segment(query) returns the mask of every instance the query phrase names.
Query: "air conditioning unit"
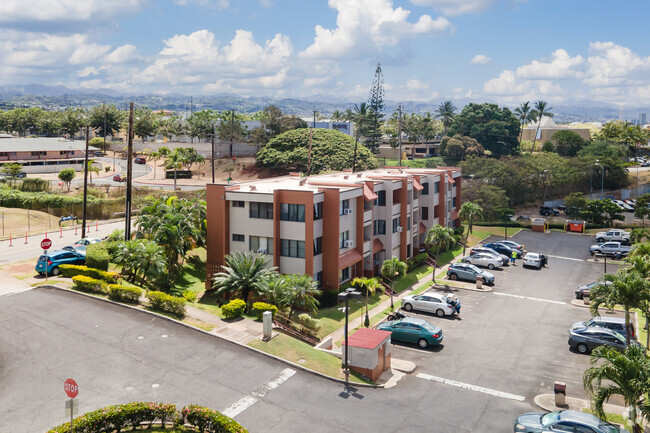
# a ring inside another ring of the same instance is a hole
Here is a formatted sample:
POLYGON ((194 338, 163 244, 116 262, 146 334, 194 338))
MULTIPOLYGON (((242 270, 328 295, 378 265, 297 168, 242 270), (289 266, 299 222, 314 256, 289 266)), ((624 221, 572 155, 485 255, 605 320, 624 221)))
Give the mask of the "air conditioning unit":
POLYGON ((353 245, 353 241, 351 240, 345 240, 344 243, 344 247, 349 248, 347 247, 352 247, 353 245))
POLYGON ((256 252, 263 254, 267 254, 267 249, 260 249, 256 252))
POLYGON ((402 226, 398 226, 397 228, 397 232, 401 232, 403 231, 403 227, 402 226))
POLYGON ((343 213, 346 215, 351 214, 352 214, 352 209, 351 209, 347 208, 349 209, 344 209, 343 213))

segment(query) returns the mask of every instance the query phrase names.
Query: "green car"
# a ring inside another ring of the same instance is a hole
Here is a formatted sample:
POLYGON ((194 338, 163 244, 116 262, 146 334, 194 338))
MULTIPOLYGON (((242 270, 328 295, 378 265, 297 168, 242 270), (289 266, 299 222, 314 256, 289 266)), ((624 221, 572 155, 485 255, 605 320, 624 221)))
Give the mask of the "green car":
POLYGON ((442 329, 429 323, 425 320, 417 318, 408 317, 400 320, 384 322, 378 325, 377 329, 392 332, 391 338, 392 340, 416 343, 421 347, 425 348, 430 345, 439 345, 443 339, 442 329))

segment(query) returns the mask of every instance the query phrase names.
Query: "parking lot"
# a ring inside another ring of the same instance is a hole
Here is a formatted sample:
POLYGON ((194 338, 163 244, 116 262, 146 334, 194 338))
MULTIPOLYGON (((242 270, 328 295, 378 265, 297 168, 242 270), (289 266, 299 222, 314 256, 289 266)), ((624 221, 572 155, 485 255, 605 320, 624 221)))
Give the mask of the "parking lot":
MULTIPOLYGON (((523 268, 519 259, 516 265, 493 270, 496 280, 491 292, 480 292, 460 289, 450 292, 461 299, 462 305, 460 318, 453 317, 439 318, 432 314, 411 312, 407 314, 424 318, 443 329, 444 339, 442 346, 425 349, 412 345, 396 343, 393 348, 393 357, 416 362, 417 369, 411 380, 429 380, 496 396, 509 400, 531 402, 536 394, 551 393, 555 380, 566 381, 568 396, 587 398, 582 386, 582 375, 589 362, 589 357, 570 351, 567 343, 569 326, 574 322, 591 318, 589 309, 571 305, 575 290, 579 285, 597 280, 603 273, 603 262, 594 262, 587 250, 594 237, 554 232, 543 234, 524 230, 512 239, 524 245, 527 251, 549 254, 549 266, 540 270, 523 268)), ((607 271, 616 272, 616 266, 609 262, 607 271)), ((492 236, 488 242, 504 239, 492 236)))

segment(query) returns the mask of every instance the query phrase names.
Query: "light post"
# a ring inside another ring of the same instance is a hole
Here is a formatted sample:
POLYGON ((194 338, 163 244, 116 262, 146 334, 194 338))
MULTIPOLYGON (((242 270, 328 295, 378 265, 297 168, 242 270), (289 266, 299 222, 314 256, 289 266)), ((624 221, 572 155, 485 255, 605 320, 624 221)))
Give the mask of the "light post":
POLYGON ((545 205, 546 194, 547 190, 547 179, 548 169, 544 169, 543 172, 544 183, 543 186, 543 204, 545 205))
POLYGON ((344 291, 338 294, 338 301, 345 301, 345 323, 344 327, 345 341, 345 351, 342 355, 343 364, 342 365, 345 371, 345 377, 346 387, 349 383, 349 373, 348 356, 349 352, 348 343, 348 321, 349 303, 349 299, 356 299, 361 298, 361 292, 357 291, 352 288, 349 288, 344 291))
POLYGON ((595 165, 601 167, 602 171, 601 182, 601 196, 600 198, 602 199, 604 195, 604 166, 603 166, 598 162, 596 162, 595 165))

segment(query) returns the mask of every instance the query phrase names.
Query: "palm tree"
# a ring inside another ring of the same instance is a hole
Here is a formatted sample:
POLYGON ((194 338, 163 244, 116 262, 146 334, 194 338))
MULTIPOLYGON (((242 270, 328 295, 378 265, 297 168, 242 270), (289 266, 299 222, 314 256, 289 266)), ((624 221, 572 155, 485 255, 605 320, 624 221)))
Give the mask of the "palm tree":
POLYGON ((141 246, 137 252, 137 256, 133 258, 138 270, 137 274, 141 274, 142 281, 148 282, 151 287, 154 287, 156 280, 165 273, 167 263, 165 259, 164 249, 155 242, 150 240, 139 240, 141 246))
POLYGON ((304 275, 294 274, 284 276, 283 280, 284 289, 281 293, 280 304, 285 307, 289 307, 289 319, 296 310, 306 311, 314 314, 318 309, 319 301, 315 298, 322 292, 317 288, 317 284, 310 275, 304 275))
POLYGON ((451 101, 445 101, 439 105, 439 106, 435 111, 436 117, 441 119, 443 124, 444 131, 444 135, 446 136, 448 127, 452 124, 454 117, 456 113, 456 108, 451 101))
MULTIPOLYGON (((638 275, 645 283, 644 291, 650 291, 650 262, 647 255, 644 256, 636 254, 638 255, 630 255, 623 260, 629 265, 620 271, 626 274, 638 275)), ((640 304, 640 308, 643 312, 646 323, 650 323, 650 296, 640 304)), ((650 346, 650 332, 646 334, 646 347, 650 346)), ((650 243, 645 243, 646 245, 650 245, 650 243)))
POLYGON ((524 127, 528 122, 535 121, 537 117, 537 112, 530 107, 529 103, 531 102, 527 101, 522 104, 514 110, 515 114, 517 115, 519 119, 521 124, 519 141, 521 145, 523 131, 524 127))
POLYGON ((182 168, 187 162, 185 155, 182 151, 176 151, 179 149, 174 149, 176 150, 172 152, 166 156, 165 163, 165 169, 174 169, 174 181, 173 185, 174 191, 176 191, 177 185, 177 170, 182 168))
POLYGON ((539 135, 539 130, 541 126, 541 123, 544 117, 548 117, 550 118, 554 117, 554 113, 549 111, 552 110, 552 106, 547 108, 547 101, 540 100, 535 103, 535 109, 537 116, 538 123, 536 133, 533 142, 532 151, 536 150, 535 149, 535 144, 538 133, 539 135))
POLYGON ((225 261, 226 265, 222 267, 222 272, 216 273, 213 277, 213 283, 212 287, 217 290, 217 294, 231 294, 240 292, 244 301, 248 303, 249 293, 260 294, 267 290, 267 282, 270 276, 276 272, 276 268, 267 268, 268 262, 268 258, 263 254, 254 254, 250 251, 237 251, 225 256, 225 261))
POLYGON ((97 175, 101 172, 100 171, 99 167, 95 166, 94 163, 94 159, 89 159, 88 162, 88 171, 90 176, 89 183, 93 184, 92 183, 92 173, 96 173, 97 175))
POLYGON ((452 246, 455 241, 453 235, 453 230, 450 228, 443 227, 437 224, 428 231, 425 241, 425 244, 431 244, 435 245, 435 256, 433 268, 433 282, 436 283, 435 276, 438 258, 440 253, 447 250, 448 248, 452 246))
POLYGON ((351 285, 355 288, 365 291, 365 317, 364 326, 369 327, 370 323, 368 311, 368 298, 369 294, 374 295, 376 290, 380 287, 379 281, 375 278, 357 277, 352 280, 351 285))
POLYGON ((336 110, 331 114, 331 118, 338 122, 339 121, 344 117, 344 115, 341 111, 337 110, 336 110))
POLYGON ((394 310, 393 297, 394 287, 394 283, 396 279, 404 276, 407 272, 408 267, 405 262, 401 261, 397 258, 391 258, 383 262, 381 270, 381 275, 390 281, 390 286, 391 290, 390 294, 391 304, 391 310, 394 310))
MULTIPOLYGON (((650 382, 650 362, 642 346, 628 346, 622 354, 612 347, 603 345, 594 349, 591 358, 591 366, 585 372, 583 376, 583 384, 592 396, 591 403, 593 409, 599 417, 606 418, 603 406, 612 396, 621 396, 625 402, 625 406, 629 407, 629 417, 633 425, 633 433, 641 433, 642 429, 638 418, 640 406, 645 406, 642 402, 648 398, 648 386, 650 382)), ((641 409, 647 419, 647 412, 641 409)))
POLYGON ((354 111, 351 115, 350 120, 354 123, 356 131, 355 132, 355 140, 354 153, 352 167, 352 172, 355 172, 356 166, 357 149, 358 143, 360 136, 361 131, 364 125, 369 119, 369 115, 368 108, 365 102, 363 102, 359 105, 355 104, 354 111))
POLYGON ((603 278, 603 280, 612 284, 600 284, 591 290, 590 297, 590 310, 594 316, 599 315, 598 307, 603 306, 609 309, 613 309, 616 305, 620 305, 625 312, 626 339, 628 346, 630 343, 631 330, 630 321, 630 310, 637 308, 642 308, 644 304, 650 302, 650 291, 647 280, 643 278, 636 272, 630 272, 620 271, 616 274, 606 274, 603 278))
POLYGON ((463 247, 463 255, 465 255, 465 250, 467 243, 469 234, 472 232, 474 219, 482 220, 483 216, 483 211, 482 207, 477 204, 470 202, 466 202, 462 204, 459 212, 459 216, 464 220, 468 221, 468 229, 463 247))
POLYGON ((134 259, 138 254, 138 249, 140 248, 138 240, 130 240, 128 241, 123 241, 118 243, 114 255, 113 253, 112 261, 117 265, 122 267, 121 273, 126 276, 132 277, 134 274, 134 270, 137 265, 134 259))
POLYGON ((650 242, 645 242, 634 245, 634 246, 630 252, 629 257, 645 257, 646 259, 650 259, 650 242))

